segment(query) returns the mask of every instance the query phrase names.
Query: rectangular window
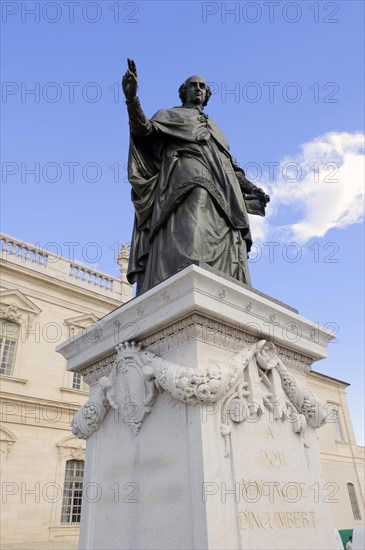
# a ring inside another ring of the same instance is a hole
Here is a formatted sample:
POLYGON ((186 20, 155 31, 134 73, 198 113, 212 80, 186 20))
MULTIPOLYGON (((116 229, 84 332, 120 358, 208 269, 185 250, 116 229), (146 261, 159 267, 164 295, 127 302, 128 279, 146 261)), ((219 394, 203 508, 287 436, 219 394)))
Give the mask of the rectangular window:
POLYGON ((82 375, 79 373, 73 373, 72 386, 72 388, 78 390, 86 391, 88 390, 88 386, 87 385, 83 380, 82 375))
POLYGON ((17 345, 19 330, 19 326, 16 324, 5 320, 1 320, 0 349, 0 374, 8 375, 12 375, 15 361, 15 357, 17 345))
POLYGON ((80 460, 70 460, 66 462, 65 478, 63 492, 63 498, 61 514, 61 524, 76 524, 80 523, 81 515, 82 496, 84 468, 84 461, 80 460))
POLYGON ((80 373, 73 373, 73 377, 72 388, 75 389, 81 389, 81 386, 82 378, 80 373))

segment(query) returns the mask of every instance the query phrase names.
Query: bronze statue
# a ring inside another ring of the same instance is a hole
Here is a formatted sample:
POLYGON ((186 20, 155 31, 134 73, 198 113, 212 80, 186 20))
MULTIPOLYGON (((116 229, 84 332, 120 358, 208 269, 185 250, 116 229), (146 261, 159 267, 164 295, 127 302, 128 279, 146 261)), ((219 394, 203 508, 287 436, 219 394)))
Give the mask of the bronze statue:
POLYGON ((191 76, 180 86, 179 95, 183 106, 158 111, 150 120, 145 116, 137 96, 137 71, 134 61, 128 59, 128 70, 123 77, 122 84, 129 116, 130 130, 130 144, 128 168, 128 175, 132 188, 132 199, 135 209, 135 218, 127 277, 130 283, 137 283, 137 296, 191 264, 202 262, 246 284, 251 284, 247 261, 247 256, 252 243, 247 212, 263 216, 269 198, 264 191, 250 182, 229 152, 229 146, 223 134, 214 122, 203 111, 212 93, 203 77, 191 76))

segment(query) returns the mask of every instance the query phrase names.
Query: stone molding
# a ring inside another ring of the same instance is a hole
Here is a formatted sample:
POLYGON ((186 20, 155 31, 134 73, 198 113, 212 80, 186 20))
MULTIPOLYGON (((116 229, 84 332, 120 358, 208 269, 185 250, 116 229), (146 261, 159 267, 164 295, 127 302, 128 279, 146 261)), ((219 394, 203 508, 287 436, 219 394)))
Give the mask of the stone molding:
MULTIPOLYGON (((170 325, 140 340, 140 347, 158 355, 162 355, 190 341, 198 341, 215 345, 221 348, 233 351, 239 351, 244 344, 252 344, 257 341, 256 337, 239 327, 223 323, 195 313, 170 325)), ((284 364, 291 370, 303 374, 309 373, 314 359, 276 344, 277 350, 284 364)), ((86 383, 92 386, 98 383, 101 377, 107 376, 111 373, 116 354, 115 353, 88 366, 81 371, 86 383)))
POLYGON ((300 373, 307 370, 309 361, 301 362, 301 354, 315 361, 326 357, 328 343, 334 336, 330 331, 301 316, 294 310, 258 292, 238 285, 198 266, 191 265, 146 293, 130 301, 104 317, 93 327, 89 327, 83 335, 78 335, 73 339, 58 345, 56 349, 68 362, 68 370, 80 372, 98 359, 110 356, 118 342, 134 340, 141 342, 144 347, 149 347, 154 343, 154 351, 163 356, 165 349, 172 349, 183 342, 197 337, 213 340, 213 345, 221 345, 229 349, 239 349, 238 342, 250 335, 252 340, 266 339, 298 353, 294 358, 293 368, 297 366, 300 373), (227 327, 223 332, 218 329, 215 334, 204 325, 205 333, 201 334, 201 322, 193 323, 186 321, 194 313, 209 318, 208 323, 217 320, 227 327), (174 325, 187 324, 185 328, 177 327, 174 335, 174 325), (173 330, 166 339, 166 330, 173 330), (151 338, 156 333, 156 342, 151 338))
POLYGON ((49 526, 49 541, 57 541, 61 540, 69 541, 71 536, 76 542, 79 536, 80 527, 79 523, 74 525, 65 525, 49 526))
POLYGON ((234 326, 230 326, 202 315, 195 313, 162 329, 141 340, 140 343, 142 347, 154 353, 161 354, 165 353, 185 343, 196 340, 212 344, 234 351, 236 351, 241 348, 243 343, 252 343, 258 340, 254 336, 234 326))
POLYGON ((77 402, 61 401, 50 399, 49 400, 35 396, 31 397, 4 391, 0 392, 0 398, 4 405, 4 411, 8 410, 8 413, 2 415, 2 421, 16 425, 20 425, 49 427, 56 430, 67 430, 69 425, 70 419, 77 411, 85 400, 84 396, 77 402), (32 410, 33 414, 25 414, 24 410, 32 410))
POLYGON ((0 374, 0 381, 3 382, 5 381, 12 382, 24 385, 28 382, 28 379, 24 379, 16 377, 15 377, 11 375, 0 374))
POLYGON ((96 304, 101 307, 109 306, 110 307, 119 307, 121 303, 120 296, 116 298, 111 296, 105 292, 105 294, 97 294, 94 290, 95 287, 90 288, 91 284, 86 287, 71 284, 66 280, 48 276, 44 273, 37 271, 27 270, 23 265, 0 259, 0 265, 3 272, 3 280, 6 276, 6 283, 9 288, 13 281, 17 280, 17 286, 26 292, 29 287, 29 281, 37 285, 32 291, 33 297, 42 301, 49 296, 49 290, 52 290, 54 304, 61 306, 70 305, 72 310, 76 300, 81 303, 85 304, 84 300, 93 300, 92 307, 96 304))
MULTIPOLYGON (((255 342, 259 339, 260 335, 253 335, 239 326, 229 325, 202 315, 194 313, 186 318, 176 322, 154 333, 140 341, 141 346, 156 354, 161 355, 185 343, 196 340, 215 345, 222 348, 234 351, 241 349, 243 344, 251 344, 255 342)), ((288 368, 301 374, 307 374, 311 369, 313 359, 305 355, 276 344, 276 348, 283 362, 288 368)))
POLYGON ((90 386, 97 384, 101 378, 105 376, 108 377, 112 371, 116 357, 116 353, 113 354, 94 363, 90 365, 81 371, 84 381, 90 386))
POLYGON ((291 350, 278 345, 275 346, 279 355, 284 364, 291 370, 295 371, 301 374, 306 374, 311 371, 311 366, 313 362, 313 359, 305 355, 291 350))

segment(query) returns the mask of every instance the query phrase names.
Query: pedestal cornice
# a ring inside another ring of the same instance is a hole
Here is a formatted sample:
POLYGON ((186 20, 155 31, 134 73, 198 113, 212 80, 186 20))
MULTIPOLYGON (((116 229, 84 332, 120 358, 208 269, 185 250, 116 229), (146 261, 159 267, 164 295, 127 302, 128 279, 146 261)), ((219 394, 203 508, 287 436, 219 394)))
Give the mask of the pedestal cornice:
POLYGON ((238 349, 240 343, 256 341, 263 338, 272 341, 287 361, 291 361, 295 370, 309 371, 311 362, 327 356, 326 347, 333 337, 332 333, 300 315, 293 309, 271 298, 226 279, 193 264, 144 294, 113 311, 78 335, 73 339, 59 345, 56 350, 68 360, 68 370, 79 372, 97 362, 113 355, 117 344, 132 340, 137 341, 145 347, 161 354, 189 339, 203 340, 208 338, 210 343, 233 350, 238 349), (300 362, 303 366, 295 368, 300 362))

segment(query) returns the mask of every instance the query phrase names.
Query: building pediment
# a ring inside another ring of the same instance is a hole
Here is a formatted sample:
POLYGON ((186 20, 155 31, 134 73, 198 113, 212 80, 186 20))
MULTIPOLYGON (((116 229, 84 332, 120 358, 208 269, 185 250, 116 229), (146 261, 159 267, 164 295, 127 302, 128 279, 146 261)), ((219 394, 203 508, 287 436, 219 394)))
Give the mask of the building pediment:
POLYGON ((70 327, 74 327, 79 329, 83 329, 97 322, 98 318, 93 314, 81 314, 83 315, 76 316, 71 318, 65 319, 64 324, 70 327))
POLYGON ((84 329, 97 322, 98 318, 93 314, 89 313, 90 314, 82 314, 71 318, 65 319, 64 323, 69 329, 69 338, 71 338, 78 333, 84 329))
POLYGON ((26 323, 28 329, 32 324, 34 316, 39 315, 43 311, 18 289, 11 289, 11 290, 0 291, 0 300, 1 304, 0 313, 0 318, 19 323, 26 323))

